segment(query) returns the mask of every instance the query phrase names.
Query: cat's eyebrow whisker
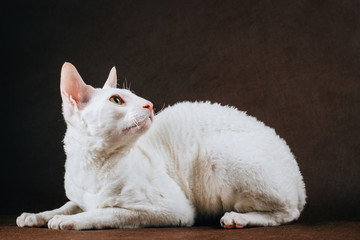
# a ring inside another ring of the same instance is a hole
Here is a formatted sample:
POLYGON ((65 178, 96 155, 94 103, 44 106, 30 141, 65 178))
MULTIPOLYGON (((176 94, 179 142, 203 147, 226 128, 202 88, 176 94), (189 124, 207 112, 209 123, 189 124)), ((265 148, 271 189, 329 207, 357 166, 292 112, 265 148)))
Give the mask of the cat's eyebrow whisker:
POLYGON ((130 89, 131 87, 131 82, 128 82, 126 77, 125 76, 123 83, 123 89, 125 89, 131 91, 130 89))

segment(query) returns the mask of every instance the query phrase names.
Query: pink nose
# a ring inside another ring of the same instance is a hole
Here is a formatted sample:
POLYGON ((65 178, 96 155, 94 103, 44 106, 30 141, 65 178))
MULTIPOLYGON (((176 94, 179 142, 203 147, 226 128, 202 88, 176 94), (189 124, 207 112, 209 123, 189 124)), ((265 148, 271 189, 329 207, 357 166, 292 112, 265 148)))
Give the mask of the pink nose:
POLYGON ((146 108, 150 110, 151 113, 153 110, 153 104, 151 102, 147 102, 143 107, 144 108, 146 108))

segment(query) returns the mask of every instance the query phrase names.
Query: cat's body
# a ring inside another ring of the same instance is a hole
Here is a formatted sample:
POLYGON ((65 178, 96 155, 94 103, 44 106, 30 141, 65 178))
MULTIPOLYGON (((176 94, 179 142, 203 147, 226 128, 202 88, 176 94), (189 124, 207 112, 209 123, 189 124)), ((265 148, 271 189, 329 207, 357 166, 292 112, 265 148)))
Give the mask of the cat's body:
POLYGON ((64 142, 67 157, 65 179, 65 189, 70 202, 59 209, 38 214, 24 214, 17 219, 18 226, 40 226, 48 223, 49 228, 64 229, 118 228, 153 226, 191 226, 194 222, 195 217, 211 217, 224 215, 221 219, 221 225, 226 228, 240 228, 246 226, 272 226, 297 220, 305 204, 306 195, 303 181, 297 164, 288 146, 273 130, 255 119, 235 109, 217 104, 183 102, 161 111, 153 121, 152 104, 127 90, 110 88, 117 84, 111 73, 104 89, 92 89, 80 82, 74 85, 78 77, 68 63, 62 73, 62 91, 64 114, 68 127, 64 142), (114 104, 112 96, 121 96, 121 104, 114 104))

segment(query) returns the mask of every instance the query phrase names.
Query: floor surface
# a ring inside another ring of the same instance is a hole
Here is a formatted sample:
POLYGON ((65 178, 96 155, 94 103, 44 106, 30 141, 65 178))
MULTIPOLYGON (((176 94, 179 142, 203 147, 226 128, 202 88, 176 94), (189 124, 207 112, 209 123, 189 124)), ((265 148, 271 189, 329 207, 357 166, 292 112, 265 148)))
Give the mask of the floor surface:
POLYGON ((301 240, 308 239, 348 239, 360 239, 360 221, 337 221, 306 224, 308 223, 295 223, 288 225, 273 227, 250 228, 240 229, 233 229, 227 230, 214 226, 203 226, 187 228, 155 228, 133 229, 113 229, 103 230, 81 231, 67 231, 51 230, 44 228, 20 228, 15 225, 15 217, 11 216, 0 216, 0 240, 34 239, 39 240, 45 239, 64 240, 80 240, 105 239, 109 240, 116 239, 205 239, 239 239, 243 240, 252 239, 297 239, 301 240))

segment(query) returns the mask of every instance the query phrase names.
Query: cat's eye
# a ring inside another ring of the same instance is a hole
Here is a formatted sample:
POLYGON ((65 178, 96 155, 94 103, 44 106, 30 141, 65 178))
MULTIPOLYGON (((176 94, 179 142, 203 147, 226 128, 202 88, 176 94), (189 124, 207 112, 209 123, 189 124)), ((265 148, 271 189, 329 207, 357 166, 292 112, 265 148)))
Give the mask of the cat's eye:
POLYGON ((115 96, 111 96, 109 100, 109 101, 118 105, 120 105, 124 104, 124 100, 119 96, 117 95, 113 95, 115 96))

